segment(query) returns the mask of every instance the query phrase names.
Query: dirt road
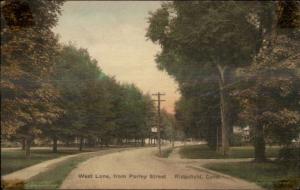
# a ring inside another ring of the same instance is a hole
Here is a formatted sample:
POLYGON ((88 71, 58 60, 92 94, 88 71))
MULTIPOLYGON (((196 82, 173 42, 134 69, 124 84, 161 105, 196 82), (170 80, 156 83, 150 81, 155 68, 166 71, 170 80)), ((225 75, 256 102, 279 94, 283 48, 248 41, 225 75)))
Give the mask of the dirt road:
POLYGON ((61 186, 62 189, 262 189, 255 185, 255 184, 210 171, 201 167, 195 168, 187 163, 174 159, 167 159, 155 157, 156 148, 144 148, 142 149, 130 150, 92 158, 82 163, 70 173, 61 186))

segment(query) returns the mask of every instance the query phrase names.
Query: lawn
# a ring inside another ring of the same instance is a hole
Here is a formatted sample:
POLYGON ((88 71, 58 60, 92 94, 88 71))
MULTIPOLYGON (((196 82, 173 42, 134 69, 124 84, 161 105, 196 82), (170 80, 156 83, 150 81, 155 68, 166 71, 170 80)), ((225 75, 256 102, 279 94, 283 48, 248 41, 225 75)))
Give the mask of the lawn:
POLYGON ((93 152, 76 156, 68 159, 55 165, 55 166, 48 170, 30 179, 25 185, 25 189, 35 189, 39 190, 44 189, 59 189, 64 180, 71 171, 80 163, 86 160, 95 156, 105 155, 106 154, 119 151, 128 150, 125 148, 117 148, 115 149, 105 150, 97 152, 93 152))
POLYGON ((38 175, 32 178, 27 182, 26 181, 25 189, 58 189, 66 177, 72 169, 74 169, 79 163, 91 158, 91 155, 87 154, 83 154, 85 155, 80 155, 69 159, 57 164, 57 165, 49 170, 38 175))
POLYGON ((58 158, 58 157, 72 154, 79 153, 79 151, 74 149, 75 150, 66 150, 60 151, 57 153, 52 153, 52 151, 47 149, 35 149, 31 151, 31 156, 29 159, 25 157, 24 151, 20 150, 1 151, 1 175, 5 175, 10 173, 38 163, 51 159, 58 158))
MULTIPOLYGON (((214 159, 235 158, 253 158, 254 156, 254 148, 250 146, 238 147, 231 147, 228 155, 227 156, 223 156, 223 155, 215 151, 210 149, 207 145, 192 145, 190 146, 186 146, 182 147, 179 151, 181 158, 198 159, 214 159)), ((280 148, 278 146, 275 146, 271 147, 267 147, 266 149, 266 153, 267 157, 276 157, 278 156, 278 152, 280 148)))
POLYGON ((159 156, 157 157, 168 158, 171 153, 173 150, 172 148, 165 148, 161 150, 161 154, 160 157, 158 153, 155 155, 159 156))
POLYGON ((253 162, 231 162, 229 163, 220 163, 208 164, 203 167, 236 177, 237 177, 253 182, 267 189, 282 189, 280 190, 289 189, 295 189, 297 185, 296 183, 300 181, 300 174, 299 170, 294 167, 288 167, 282 163, 276 162, 257 163, 253 162), (285 186, 285 188, 282 186, 278 186, 280 180, 289 180, 284 183, 280 184, 285 186), (272 186, 276 183, 276 186, 272 186))

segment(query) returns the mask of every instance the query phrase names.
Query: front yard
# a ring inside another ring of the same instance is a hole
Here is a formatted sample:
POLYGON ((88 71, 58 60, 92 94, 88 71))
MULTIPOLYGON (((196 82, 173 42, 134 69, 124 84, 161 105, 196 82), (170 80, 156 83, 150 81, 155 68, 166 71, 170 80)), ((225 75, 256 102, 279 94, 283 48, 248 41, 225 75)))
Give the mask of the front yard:
POLYGON ((204 165, 206 168, 240 178, 253 182, 267 189, 281 190, 290 189, 288 190, 296 189, 297 186, 300 187, 300 173, 299 168, 286 166, 283 162, 267 162, 263 163, 247 162, 232 162, 230 163, 217 163, 204 165))
POLYGON ((57 153, 53 153, 50 149, 32 149, 30 158, 26 158, 25 155, 24 151, 20 150, 1 150, 1 175, 5 175, 13 172, 39 163, 48 160, 72 154, 81 153, 76 149, 61 150, 57 153))
MULTIPOLYGON (((179 151, 181 158, 196 159, 214 159, 235 158, 253 158, 254 156, 254 148, 250 146, 235 147, 231 147, 228 155, 227 156, 223 156, 222 154, 215 152, 217 151, 212 150, 206 145, 193 145, 189 146, 186 146, 182 147, 179 151)), ((266 153, 267 157, 277 157, 280 147, 276 146, 271 146, 273 147, 267 147, 266 149, 266 153)))

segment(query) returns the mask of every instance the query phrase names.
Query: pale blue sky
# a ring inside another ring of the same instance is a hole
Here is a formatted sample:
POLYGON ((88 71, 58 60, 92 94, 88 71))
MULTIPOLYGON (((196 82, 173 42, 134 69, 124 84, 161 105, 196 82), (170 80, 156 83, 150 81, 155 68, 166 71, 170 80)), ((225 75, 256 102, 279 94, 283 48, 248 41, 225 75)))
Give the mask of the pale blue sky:
POLYGON ((79 47, 87 48, 92 57, 98 60, 99 65, 105 73, 116 77, 120 82, 134 83, 145 92, 153 93, 159 91, 166 93, 165 99, 168 100, 162 104, 169 112, 173 112, 175 100, 180 96, 177 90, 177 86, 173 79, 164 72, 158 70, 154 61, 156 52, 160 51, 159 46, 154 44, 150 41, 146 41, 145 32, 146 34, 148 12, 153 11, 160 7, 161 2, 155 1, 132 1, 125 2, 115 1, 117 2, 109 1, 67 1, 63 7, 63 11, 58 24, 54 31, 60 35, 62 43, 72 41, 79 47))

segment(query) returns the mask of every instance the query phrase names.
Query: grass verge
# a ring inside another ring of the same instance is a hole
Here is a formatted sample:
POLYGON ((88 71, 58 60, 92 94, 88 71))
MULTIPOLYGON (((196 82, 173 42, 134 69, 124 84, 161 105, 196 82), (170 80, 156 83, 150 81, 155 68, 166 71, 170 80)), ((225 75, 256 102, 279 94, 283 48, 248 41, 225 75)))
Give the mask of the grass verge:
POLYGON ((28 181, 27 181, 25 185, 25 189, 35 189, 39 190, 46 189, 59 189, 59 188, 67 176, 79 163, 83 162, 92 157, 97 156, 103 155, 114 152, 126 150, 126 148, 122 148, 124 149, 115 149, 105 150, 97 152, 93 152, 79 155, 68 159, 64 161, 57 164, 50 169, 36 176, 35 176, 28 181))
POLYGON ((79 163, 84 161, 91 157, 91 155, 87 154, 83 154, 85 155, 80 155, 69 159, 58 164, 55 167, 32 178, 25 184, 25 189, 58 189, 60 185, 61 185, 63 181, 72 169, 74 169, 79 163))
POLYGON ((20 150, 1 151, 1 175, 5 175, 10 173, 27 167, 33 165, 37 164, 44 161, 68 155, 73 154, 79 153, 78 150, 67 150, 59 151, 58 153, 54 153, 53 154, 51 150, 40 149, 36 149, 31 151, 31 155, 30 158, 26 158, 25 155, 24 151, 20 150))
POLYGON ((288 189, 295 189, 300 183, 297 184, 297 181, 300 181, 300 174, 298 170, 294 167, 287 167, 284 163, 278 162, 267 162, 263 163, 247 162, 231 162, 229 163, 221 163, 207 164, 203 166, 206 168, 240 178, 253 182, 267 189, 279 189, 283 190, 288 189))
POLYGON ((158 156, 163 158, 168 158, 171 153, 173 150, 172 148, 164 148, 166 149, 162 149, 161 152, 161 156, 159 156, 157 153, 158 156))
MULTIPOLYGON (((254 156, 254 148, 250 146, 236 147, 231 147, 228 155, 227 156, 223 156, 223 155, 215 151, 210 149, 207 145, 189 145, 191 146, 186 146, 182 147, 179 151, 179 153, 182 158, 197 159, 214 159, 235 158, 253 158, 254 156)), ((267 147, 266 149, 266 153, 267 157, 277 157, 280 147, 275 146, 273 147, 267 147)))

